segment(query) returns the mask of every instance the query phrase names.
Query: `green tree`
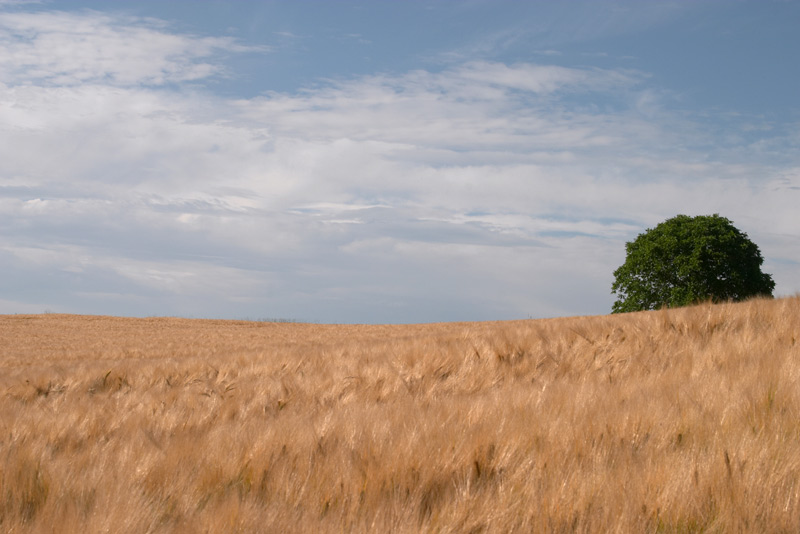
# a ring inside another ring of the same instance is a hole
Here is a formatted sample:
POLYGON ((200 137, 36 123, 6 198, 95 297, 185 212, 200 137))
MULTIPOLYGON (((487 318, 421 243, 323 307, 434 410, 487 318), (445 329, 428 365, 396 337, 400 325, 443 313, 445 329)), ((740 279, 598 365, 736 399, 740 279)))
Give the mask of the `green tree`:
POLYGON ((649 310, 664 307, 679 307, 707 300, 717 302, 730 300, 737 301, 756 296, 771 296, 775 285, 771 276, 760 271, 763 260, 759 248, 726 218, 715 215, 690 217, 682 214, 669 219, 639 235, 634 241, 626 243, 626 262, 614 272, 615 279, 611 291, 619 297, 612 307, 613 313, 649 310))

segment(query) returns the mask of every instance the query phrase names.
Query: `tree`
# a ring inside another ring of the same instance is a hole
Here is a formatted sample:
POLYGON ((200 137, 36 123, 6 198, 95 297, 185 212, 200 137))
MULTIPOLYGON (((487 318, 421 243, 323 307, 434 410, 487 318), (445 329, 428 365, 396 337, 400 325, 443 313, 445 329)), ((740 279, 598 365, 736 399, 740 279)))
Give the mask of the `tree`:
POLYGON ((771 276, 760 271, 763 260, 759 248, 726 218, 715 214, 711 216, 695 216, 678 215, 639 235, 634 241, 626 243, 626 262, 614 272, 615 279, 611 292, 619 296, 612 309, 613 313, 649 310, 664 307, 679 307, 707 300, 718 302, 730 300, 739 301, 756 296, 771 296, 775 285, 771 276))

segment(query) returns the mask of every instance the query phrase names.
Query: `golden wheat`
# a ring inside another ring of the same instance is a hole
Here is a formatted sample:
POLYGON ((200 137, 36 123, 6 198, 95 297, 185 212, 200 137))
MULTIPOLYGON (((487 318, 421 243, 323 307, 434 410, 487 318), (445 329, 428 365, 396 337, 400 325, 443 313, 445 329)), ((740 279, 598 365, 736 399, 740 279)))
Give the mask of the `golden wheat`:
POLYGON ((800 297, 622 315, 529 321, 398 326, 342 326, 153 318, 137 319, 57 315, 0 316, 0 532, 410 532, 799 532, 800 516, 800 297))

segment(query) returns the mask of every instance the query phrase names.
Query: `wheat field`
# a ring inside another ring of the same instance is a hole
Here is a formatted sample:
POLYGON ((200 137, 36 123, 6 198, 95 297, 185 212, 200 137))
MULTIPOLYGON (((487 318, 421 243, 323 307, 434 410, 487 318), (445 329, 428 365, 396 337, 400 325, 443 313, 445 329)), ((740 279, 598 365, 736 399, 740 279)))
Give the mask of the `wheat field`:
POLYGON ((0 532, 115 533, 343 532, 456 533, 557 532, 799 532, 800 524, 800 296, 634 314, 524 321, 390 326, 346 326, 152 318, 46 315, 0 315, 0 532))

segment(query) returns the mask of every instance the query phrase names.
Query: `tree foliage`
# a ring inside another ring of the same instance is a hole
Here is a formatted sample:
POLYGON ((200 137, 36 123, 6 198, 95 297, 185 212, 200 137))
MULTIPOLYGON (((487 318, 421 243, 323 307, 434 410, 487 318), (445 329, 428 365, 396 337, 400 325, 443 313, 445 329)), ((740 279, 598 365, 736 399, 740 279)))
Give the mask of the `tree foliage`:
POLYGON ((619 297, 611 309, 615 313, 656 309, 662 307, 679 307, 707 300, 717 302, 730 300, 737 301, 756 296, 771 296, 775 285, 771 276, 760 271, 763 260, 759 248, 726 218, 715 215, 690 217, 682 214, 669 219, 639 235, 634 241, 626 243, 626 262, 614 272, 615 279, 611 291, 619 297))

